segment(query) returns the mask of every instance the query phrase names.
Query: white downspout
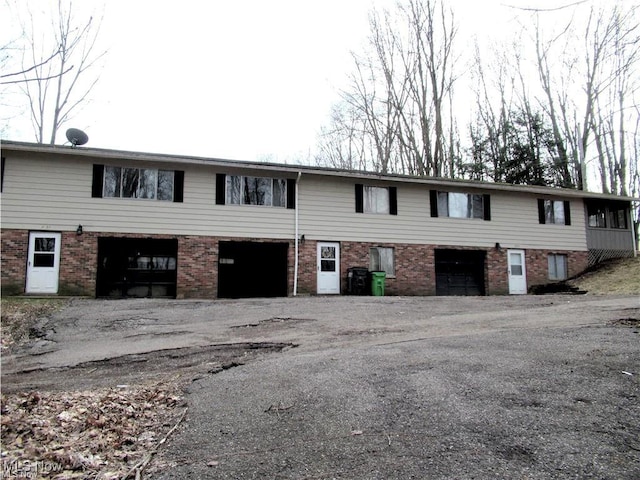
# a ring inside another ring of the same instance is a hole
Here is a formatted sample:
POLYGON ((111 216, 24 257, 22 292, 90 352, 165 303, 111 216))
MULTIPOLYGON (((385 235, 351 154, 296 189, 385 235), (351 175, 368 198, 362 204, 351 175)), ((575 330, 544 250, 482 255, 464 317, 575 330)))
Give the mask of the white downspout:
POLYGON ((637 243, 637 239, 635 226, 634 211, 634 202, 629 202, 630 209, 629 210, 629 215, 631 231, 632 238, 633 252, 633 256, 636 257, 638 253, 638 250, 640 247, 637 243))
POLYGON ((295 187, 296 185, 295 198, 295 249, 294 270, 294 274, 293 297, 297 296, 298 277, 299 261, 299 198, 299 182, 302 174, 299 170, 296 180, 295 187))

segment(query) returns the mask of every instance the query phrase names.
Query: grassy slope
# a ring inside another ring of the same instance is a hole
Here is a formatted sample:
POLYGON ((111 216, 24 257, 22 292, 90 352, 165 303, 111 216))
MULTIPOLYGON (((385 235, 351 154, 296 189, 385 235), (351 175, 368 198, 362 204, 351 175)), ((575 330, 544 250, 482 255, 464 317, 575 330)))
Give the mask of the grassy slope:
POLYGON ((640 295, 640 255, 639 257, 612 260, 603 263, 595 269, 567 282, 569 284, 575 286, 592 294, 611 294, 640 295))

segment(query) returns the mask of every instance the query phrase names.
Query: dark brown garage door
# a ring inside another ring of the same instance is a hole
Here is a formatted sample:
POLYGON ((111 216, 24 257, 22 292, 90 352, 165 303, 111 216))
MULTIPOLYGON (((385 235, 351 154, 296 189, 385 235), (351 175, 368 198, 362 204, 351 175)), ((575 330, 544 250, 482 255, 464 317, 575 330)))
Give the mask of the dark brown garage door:
POLYGON ((218 290, 218 297, 223 298, 278 297, 285 297, 288 293, 288 243, 252 242, 228 241, 219 243, 218 290))
POLYGON ((97 297, 164 297, 175 298, 176 294, 177 251, 178 243, 176 239, 102 238, 98 238, 98 247, 97 297))
POLYGON ((476 296, 485 294, 485 285, 484 276, 486 251, 481 251, 446 249, 436 249, 435 254, 436 286, 436 294, 446 296, 476 296))

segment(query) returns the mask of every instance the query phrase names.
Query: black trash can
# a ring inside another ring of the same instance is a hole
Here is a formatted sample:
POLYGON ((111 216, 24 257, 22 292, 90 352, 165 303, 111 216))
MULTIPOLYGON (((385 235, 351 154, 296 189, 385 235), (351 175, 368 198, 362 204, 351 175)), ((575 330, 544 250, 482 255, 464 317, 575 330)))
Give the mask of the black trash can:
POLYGON ((367 267, 352 267, 347 269, 347 293, 350 295, 367 295, 370 291, 369 273, 367 267))

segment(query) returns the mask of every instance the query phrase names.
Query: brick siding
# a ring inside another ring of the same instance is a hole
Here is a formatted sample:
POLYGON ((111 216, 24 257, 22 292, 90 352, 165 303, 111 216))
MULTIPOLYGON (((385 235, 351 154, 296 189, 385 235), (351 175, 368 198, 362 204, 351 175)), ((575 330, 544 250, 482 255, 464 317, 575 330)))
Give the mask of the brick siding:
MULTIPOLYGON (((395 248, 395 278, 387 278, 385 284, 385 295, 435 295, 436 288, 435 271, 435 250, 441 248, 467 250, 479 249, 441 245, 385 244, 362 242, 340 242, 340 265, 341 293, 347 293, 347 269, 358 266, 369 267, 369 249, 374 246, 395 248)), ((177 298, 216 298, 218 289, 218 241, 272 241, 261 239, 191 236, 178 236, 177 284, 177 298)), ((59 294, 95 296, 99 237, 153 238, 164 239, 177 237, 161 235, 83 233, 79 236, 74 232, 62 232, 59 294)), ((24 293, 29 232, 25 230, 2 230, 1 242, 2 254, 1 274, 3 295, 24 293)), ((548 254, 566 254, 568 258, 569 276, 574 276, 587 268, 588 252, 545 250, 526 250, 527 287, 548 283, 548 254)), ((507 249, 487 248, 486 253, 485 276, 485 288, 488 295, 508 294, 507 249)), ((316 263, 317 241, 307 240, 299 245, 298 294, 314 294, 317 290, 316 276, 317 268, 316 263)), ((288 260, 288 293, 292 295, 294 286, 295 250, 293 241, 289 241, 288 260)), ((282 239, 273 242, 283 243, 282 239)))

